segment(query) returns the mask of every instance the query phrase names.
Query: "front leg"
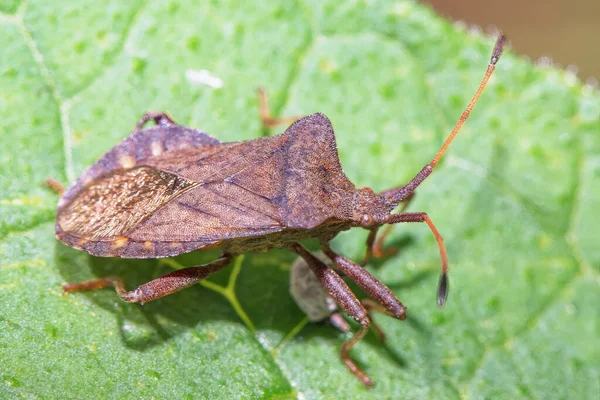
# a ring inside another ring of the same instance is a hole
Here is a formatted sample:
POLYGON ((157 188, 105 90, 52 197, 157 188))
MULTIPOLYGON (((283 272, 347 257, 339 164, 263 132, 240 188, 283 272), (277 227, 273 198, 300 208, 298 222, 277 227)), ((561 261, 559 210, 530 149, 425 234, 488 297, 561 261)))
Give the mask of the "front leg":
MULTIPOLYGON (((351 326, 341 314, 335 301, 324 288, 321 282, 312 271, 311 268, 302 257, 299 257, 292 265, 290 271, 290 293, 295 302, 306 315, 311 322, 318 322, 326 320, 337 329, 343 332, 350 332, 351 326)), ((361 302, 369 314, 371 321, 371 326, 383 342, 385 335, 380 327, 377 325, 372 317, 372 312, 381 312, 383 308, 369 299, 362 299, 361 302)), ((316 257, 331 268, 330 262, 324 252, 312 253, 316 257)))
MULTIPOLYGON (((386 227, 383 233, 377 237, 380 226, 376 226, 370 229, 366 244, 366 248, 367 248, 364 260, 361 264, 363 266, 367 265, 372 258, 381 259, 387 257, 394 256, 398 251, 398 246, 392 246, 388 248, 384 248, 383 244, 393 228, 391 225, 386 227)), ((415 193, 411 193, 400 205, 399 211, 401 212, 406 209, 414 197, 415 193)))
POLYGON ((383 247, 384 242, 391 232, 392 226, 390 225, 385 227, 384 231, 381 235, 377 236, 380 226, 375 227, 370 229, 366 244, 366 253, 361 266, 366 266, 372 258, 380 259, 393 256, 398 253, 398 249, 395 245, 388 248, 383 247))

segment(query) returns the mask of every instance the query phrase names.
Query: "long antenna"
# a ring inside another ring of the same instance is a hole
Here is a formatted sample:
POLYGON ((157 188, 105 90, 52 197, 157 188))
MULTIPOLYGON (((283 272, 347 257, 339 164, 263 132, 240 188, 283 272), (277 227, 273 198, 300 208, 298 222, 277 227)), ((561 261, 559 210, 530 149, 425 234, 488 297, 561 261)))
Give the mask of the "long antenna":
POLYGON ((432 170, 437 164, 469 116, 488 82, 502 53, 506 38, 501 32, 492 53, 491 59, 484 76, 477 90, 452 131, 432 161, 428 164, 405 186, 383 192, 384 196, 394 203, 399 203, 415 191, 424 179, 431 174, 432 170))

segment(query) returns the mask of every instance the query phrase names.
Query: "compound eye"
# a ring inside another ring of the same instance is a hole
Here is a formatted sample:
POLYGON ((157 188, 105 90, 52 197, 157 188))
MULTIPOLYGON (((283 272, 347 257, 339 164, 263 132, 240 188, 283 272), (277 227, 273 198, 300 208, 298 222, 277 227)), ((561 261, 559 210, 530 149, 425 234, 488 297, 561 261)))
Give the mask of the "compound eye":
POLYGON ((368 214, 364 214, 361 219, 361 225, 364 227, 369 227, 373 225, 375 221, 374 222, 374 218, 370 215, 368 214))

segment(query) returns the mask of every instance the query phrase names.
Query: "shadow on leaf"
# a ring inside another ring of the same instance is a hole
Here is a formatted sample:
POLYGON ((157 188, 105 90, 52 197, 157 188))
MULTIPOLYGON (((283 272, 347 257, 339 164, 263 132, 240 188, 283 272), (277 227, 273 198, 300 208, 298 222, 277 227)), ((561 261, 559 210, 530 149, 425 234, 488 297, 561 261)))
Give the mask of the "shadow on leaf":
MULTIPOLYGON (((219 293, 199 285, 194 286, 141 306, 122 302, 112 289, 68 294, 72 296, 86 296, 97 305, 115 315, 123 343, 126 347, 139 351, 145 351, 196 327, 206 321, 225 321, 243 325, 243 321, 226 298, 219 293)), ((289 294, 289 269, 296 255, 284 250, 272 250, 265 253, 249 254, 245 256, 242 267, 235 283, 235 296, 256 330, 263 332, 276 332, 276 341, 260 340, 264 347, 275 348, 281 338, 293 329, 304 316, 289 294)), ((55 262, 65 282, 76 282, 110 276, 118 276, 124 279, 128 291, 173 270, 156 259, 147 260, 104 258, 93 257, 69 248, 61 244, 56 244, 55 262)), ((318 336, 341 342, 341 334, 332 327, 325 324, 320 326, 312 324, 303 329, 299 336, 306 338, 318 336)), ((218 257, 218 251, 209 250, 185 254, 175 259, 184 266, 202 265, 218 257)), ((407 363, 397 349, 392 348, 373 334, 369 334, 365 340, 375 347, 384 347, 389 358, 404 369, 407 363)), ((226 288, 231 278, 232 265, 207 278, 211 282, 226 288)), ((411 280, 392 286, 396 290, 417 285, 430 274, 427 270, 414 275, 411 280)), ((427 332, 422 324, 411 315, 405 323, 420 331, 427 332)), ((350 282, 351 289, 361 298, 367 297, 363 291, 350 282)), ((411 239, 402 238, 399 242, 406 246, 411 239)))

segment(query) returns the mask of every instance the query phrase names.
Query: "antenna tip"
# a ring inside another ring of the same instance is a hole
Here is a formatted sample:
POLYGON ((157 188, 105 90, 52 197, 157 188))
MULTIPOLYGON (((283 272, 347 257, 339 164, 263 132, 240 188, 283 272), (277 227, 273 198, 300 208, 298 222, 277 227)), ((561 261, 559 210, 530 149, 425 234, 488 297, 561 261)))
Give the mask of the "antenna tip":
POLYGON ((494 48, 491 59, 490 64, 495 65, 498 61, 503 51, 504 46, 507 38, 504 34, 500 32, 495 45, 494 48))
POLYGON ((438 306, 442 307, 445 305, 448 295, 449 286, 447 273, 443 272, 440 278, 439 284, 438 288, 437 301, 438 306))

